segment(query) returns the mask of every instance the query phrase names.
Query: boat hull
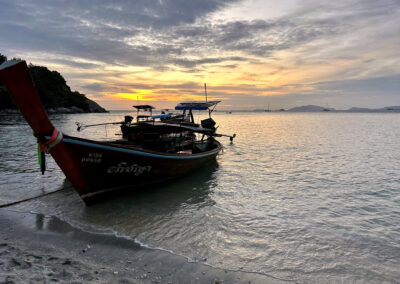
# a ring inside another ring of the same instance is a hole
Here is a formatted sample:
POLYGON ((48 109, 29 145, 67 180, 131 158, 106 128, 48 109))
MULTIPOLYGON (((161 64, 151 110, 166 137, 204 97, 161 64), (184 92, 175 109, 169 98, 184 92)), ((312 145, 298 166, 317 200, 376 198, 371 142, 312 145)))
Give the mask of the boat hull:
MULTIPOLYGON (((203 153, 193 154, 169 154, 143 150, 130 147, 125 147, 116 144, 99 142, 73 137, 65 136, 62 142, 68 150, 79 169, 80 173, 86 182, 86 186, 81 188, 79 184, 76 185, 72 182, 84 202, 88 205, 92 204, 104 198, 122 190, 133 190, 153 184, 158 183, 184 175, 202 166, 209 161, 215 160, 222 148, 221 144, 214 139, 211 150, 203 153)), ((57 163, 61 162, 56 159, 57 163)))

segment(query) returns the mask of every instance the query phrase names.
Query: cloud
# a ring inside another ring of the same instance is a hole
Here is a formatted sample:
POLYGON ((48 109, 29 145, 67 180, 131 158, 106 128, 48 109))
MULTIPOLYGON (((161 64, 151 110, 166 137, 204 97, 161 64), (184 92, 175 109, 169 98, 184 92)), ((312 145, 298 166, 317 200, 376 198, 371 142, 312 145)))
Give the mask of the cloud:
POLYGON ((53 63, 65 65, 77 68, 84 69, 91 69, 98 68, 102 65, 98 64, 89 62, 84 62, 71 60, 65 59, 61 59, 55 58, 57 59, 52 59, 52 61, 53 63))
POLYGON ((48 0, 30 1, 17 0, 3 3, 0 15, 0 42, 4 48, 46 52, 103 62, 107 64, 118 64, 134 66, 152 66, 160 70, 170 65, 175 65, 189 69, 205 64, 235 61, 233 53, 241 52, 243 56, 272 57, 274 52, 294 48, 321 39, 325 39, 342 34, 361 27, 367 19, 380 21, 397 13, 399 1, 348 1, 339 4, 326 1, 310 4, 304 1, 303 8, 286 16, 270 20, 212 22, 205 17, 237 1, 206 0, 202 1, 174 0, 143 0, 126 2, 122 1, 98 1, 94 4, 86 1, 52 1, 48 0))
MULTIPOLYGON (((332 24, 309 21, 305 23, 294 22, 286 19, 275 21, 228 22, 221 24, 211 23, 201 17, 222 8, 229 2, 216 0, 194 1, 147 1, 118 2, 99 1, 96 5, 83 1, 64 1, 58 2, 41 0, 33 2, 18 0, 13 5, 8 3, 3 7, 0 20, 1 25, 0 36, 9 40, 8 48, 15 48, 53 52, 76 57, 102 61, 109 64, 143 65, 155 65, 160 62, 167 64, 175 64, 190 68, 202 63, 207 64, 210 59, 189 60, 180 58, 184 52, 199 51, 201 55, 209 48, 221 51, 242 51, 253 55, 264 56, 275 50, 285 49, 302 42, 311 40, 319 35, 333 32, 332 24), (163 59, 170 56, 171 60, 163 59)), ((224 61, 222 55, 218 62, 224 61)))
POLYGON ((155 65, 161 57, 180 55, 182 47, 169 44, 169 41, 148 43, 149 38, 176 25, 193 23, 196 19, 225 6, 229 1, 208 0, 200 1, 177 0, 173 1, 168 0, 114 1, 99 1, 95 3, 84 1, 52 1, 48 0, 30 1, 17 0, 12 3, 2 3, 0 13, 0 38, 3 48, 33 51, 38 50, 105 62, 109 64, 143 65, 155 65))
POLYGON ((321 91, 334 93, 359 94, 376 94, 383 93, 395 95, 398 95, 400 100, 400 75, 396 76, 370 78, 366 79, 344 80, 336 81, 320 82, 315 84, 315 88, 321 91))
POLYGON ((244 17, 234 20, 227 14, 217 19, 213 16, 242 1, 212 0, 175 0, 99 1, 95 3, 88 1, 17 0, 13 1, 0 0, 0 52, 10 57, 14 56, 23 57, 35 64, 37 60, 42 64, 56 65, 58 70, 76 85, 95 94, 124 92, 155 89, 160 94, 171 91, 194 94, 201 92, 201 82, 206 79, 215 80, 215 95, 242 102, 242 95, 259 102, 259 97, 275 94, 286 94, 291 97, 311 95, 314 90, 320 97, 341 92, 349 94, 371 90, 377 93, 381 90, 392 94, 398 86, 394 80, 376 78, 396 78, 400 73, 400 29, 400 0, 351 0, 335 2, 324 0, 314 1, 300 0, 295 8, 276 17, 264 18, 244 17), (125 84, 129 80, 139 84, 125 84), (384 82, 392 87, 387 87, 379 82, 384 82), (166 84, 166 80, 177 84, 166 84), (182 81, 190 82, 185 86, 182 81))
MULTIPOLYGON (((247 61, 247 59, 243 57, 233 56, 231 57, 211 58, 204 58, 191 60, 182 58, 184 59, 177 58, 172 60, 172 63, 182 67, 188 68, 192 68, 197 66, 198 65, 208 64, 225 62, 226 61, 247 61)), ((225 65, 225 67, 229 67, 229 65, 225 65)))
POLYGON ((261 56, 270 56, 272 52, 287 49, 316 39, 320 37, 335 34, 337 31, 337 25, 331 21, 313 21, 297 22, 293 20, 283 19, 276 21, 231 22, 218 27, 219 33, 215 38, 214 44, 222 49, 234 51, 241 51, 252 55, 261 56))

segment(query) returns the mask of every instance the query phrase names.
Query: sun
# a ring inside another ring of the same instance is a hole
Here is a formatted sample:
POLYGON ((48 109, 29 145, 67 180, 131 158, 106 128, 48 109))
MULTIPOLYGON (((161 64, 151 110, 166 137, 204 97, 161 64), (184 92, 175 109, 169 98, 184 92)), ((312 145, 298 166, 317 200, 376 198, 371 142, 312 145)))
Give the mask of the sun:
POLYGON ((117 98, 123 99, 127 99, 135 101, 135 100, 144 101, 154 101, 156 100, 154 94, 155 93, 151 90, 135 90, 134 92, 130 93, 125 92, 123 93, 118 93, 111 95, 117 98))

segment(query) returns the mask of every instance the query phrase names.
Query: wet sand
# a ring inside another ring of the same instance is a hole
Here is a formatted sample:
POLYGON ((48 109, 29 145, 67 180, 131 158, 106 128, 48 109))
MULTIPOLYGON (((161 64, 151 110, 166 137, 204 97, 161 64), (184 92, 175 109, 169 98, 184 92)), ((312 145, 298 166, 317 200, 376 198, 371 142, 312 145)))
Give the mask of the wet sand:
POLYGON ((114 236, 88 233, 75 228, 55 217, 29 212, 31 213, 18 212, 7 209, 0 209, 0 225, 2 229, 0 235, 0 283, 294 283, 290 281, 285 281, 261 274, 238 271, 233 271, 210 267, 206 264, 197 262, 190 262, 184 257, 175 255, 165 251, 145 248, 130 240, 114 236))

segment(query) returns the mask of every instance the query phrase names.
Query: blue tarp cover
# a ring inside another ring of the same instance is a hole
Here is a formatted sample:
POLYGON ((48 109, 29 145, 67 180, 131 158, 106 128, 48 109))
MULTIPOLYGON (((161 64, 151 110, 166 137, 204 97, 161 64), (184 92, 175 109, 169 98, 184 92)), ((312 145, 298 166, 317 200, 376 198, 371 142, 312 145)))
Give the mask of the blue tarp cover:
POLYGON ((175 110, 206 110, 209 108, 205 106, 204 107, 202 106, 179 106, 179 105, 175 107, 175 110))
POLYGON ((206 102, 196 101, 186 101, 188 102, 183 102, 178 104, 175 108, 175 110, 206 110, 213 106, 214 106, 220 102, 221 101, 210 101, 206 102))
POLYGON ((159 114, 161 115, 156 115, 152 116, 153 119, 162 118, 169 118, 172 116, 168 114, 159 114))

